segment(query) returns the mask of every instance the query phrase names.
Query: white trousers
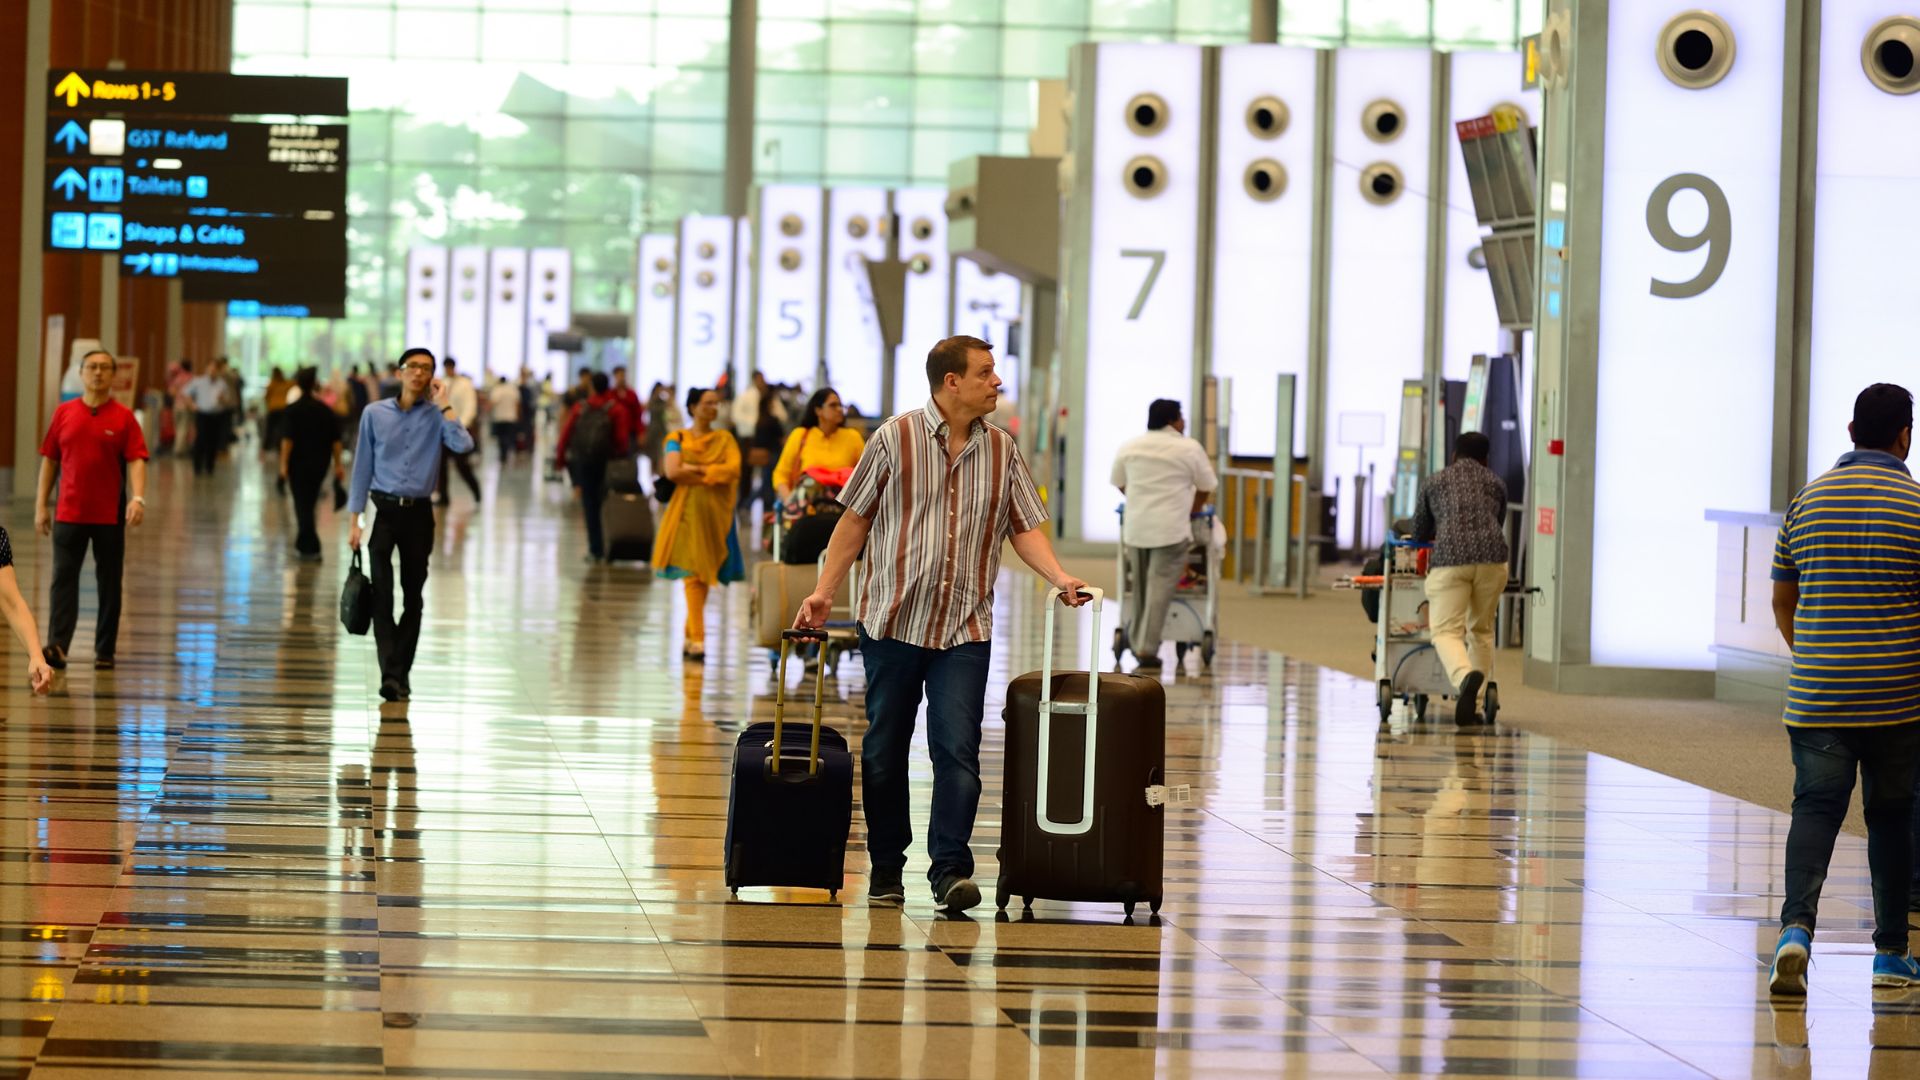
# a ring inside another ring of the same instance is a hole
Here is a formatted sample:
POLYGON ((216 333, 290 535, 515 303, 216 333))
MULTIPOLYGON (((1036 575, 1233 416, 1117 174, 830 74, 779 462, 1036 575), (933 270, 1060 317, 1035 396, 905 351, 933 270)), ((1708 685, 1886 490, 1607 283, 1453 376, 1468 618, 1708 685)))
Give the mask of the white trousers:
POLYGON ((1506 563, 1487 563, 1431 569, 1425 581, 1431 639, 1451 683, 1457 689, 1468 672, 1478 670, 1490 679, 1495 655, 1495 623, 1499 599, 1509 578, 1506 563))

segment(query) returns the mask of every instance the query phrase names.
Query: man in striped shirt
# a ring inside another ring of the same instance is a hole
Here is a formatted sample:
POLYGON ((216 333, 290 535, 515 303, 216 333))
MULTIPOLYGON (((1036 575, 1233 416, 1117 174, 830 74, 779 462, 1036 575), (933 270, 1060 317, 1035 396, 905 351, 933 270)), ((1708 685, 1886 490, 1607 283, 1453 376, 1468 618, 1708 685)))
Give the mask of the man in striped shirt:
POLYGON ((1786 892, 1770 982, 1773 995, 1803 995, 1818 902, 1838 832, 1847 812, 1857 771, 1861 777, 1875 918, 1872 984, 1877 987, 1920 985, 1920 965, 1909 955, 1907 918, 1914 863, 1916 774, 1920 771, 1920 489, 1904 464, 1912 444, 1913 398, 1903 387, 1877 383, 1859 394, 1849 430, 1856 448, 1795 496, 1780 528, 1772 571, 1775 622, 1793 654, 1785 711, 1796 776, 1785 858, 1786 892))
POLYGON ((1011 435, 983 421, 996 407, 1000 385, 989 343, 965 336, 945 339, 930 350, 926 369, 933 397, 924 408, 896 415, 878 428, 839 497, 846 509, 833 534, 815 592, 803 602, 794 623, 798 629, 822 626, 839 585, 864 546, 867 556, 859 614, 869 727, 862 745, 863 798, 870 863, 869 903, 902 903, 905 854, 910 842, 908 757, 917 711, 925 691, 934 782, 928 842, 936 910, 959 912, 980 902, 970 844, 980 793, 979 750, 990 653, 994 591, 1003 542, 1010 539, 1018 556, 1076 607, 1087 600, 1084 583, 1061 569, 1044 528, 1048 516, 1011 435))

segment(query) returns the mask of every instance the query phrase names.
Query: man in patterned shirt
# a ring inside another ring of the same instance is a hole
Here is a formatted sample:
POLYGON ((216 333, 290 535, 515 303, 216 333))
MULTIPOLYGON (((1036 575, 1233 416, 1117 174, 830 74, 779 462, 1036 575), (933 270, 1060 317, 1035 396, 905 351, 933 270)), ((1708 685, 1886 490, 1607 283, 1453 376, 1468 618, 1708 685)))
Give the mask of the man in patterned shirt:
POLYGON ((1075 607, 1086 602, 1085 583, 1061 569, 1044 528, 1047 514, 1011 435, 983 420, 995 410, 1000 384, 988 342, 965 336, 943 339, 928 354, 926 370, 933 395, 926 407, 897 415, 878 428, 839 497, 846 509, 833 534, 815 592, 801 604, 795 627, 821 627, 840 584, 863 546, 869 552, 859 615, 869 728, 862 746, 863 799, 870 864, 869 903, 903 903, 902 873, 911 836, 907 757, 924 688, 934 783, 928 842, 936 910, 960 912, 980 902, 970 844, 980 794, 979 749, 990 654, 994 589, 1003 542, 1010 539, 1017 555, 1075 607))
POLYGON ((1457 692, 1456 725, 1467 726, 1479 723, 1478 696, 1494 661, 1494 628, 1499 598, 1507 583, 1509 553, 1506 534, 1507 493, 1502 479, 1488 467, 1490 440, 1480 432, 1463 432, 1456 441, 1454 462, 1421 484, 1415 520, 1415 539, 1433 544, 1426 583, 1432 644, 1457 692))

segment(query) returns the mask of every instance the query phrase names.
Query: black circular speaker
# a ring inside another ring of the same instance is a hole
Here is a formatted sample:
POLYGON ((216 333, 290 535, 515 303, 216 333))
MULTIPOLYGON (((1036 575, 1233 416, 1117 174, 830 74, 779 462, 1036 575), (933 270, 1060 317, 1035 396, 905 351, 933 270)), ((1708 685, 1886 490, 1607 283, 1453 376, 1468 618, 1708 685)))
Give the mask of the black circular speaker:
POLYGON ((1920 64, 1915 60, 1920 51, 1920 20, 1910 16, 1894 16, 1883 20, 1871 29, 1863 40, 1861 54, 1863 72, 1875 87, 1889 94, 1908 95, 1920 89, 1920 64))
POLYGON ((1363 170, 1360 176, 1361 195, 1370 203, 1383 206, 1394 202, 1404 190, 1404 177, 1396 166, 1388 162, 1376 162, 1363 170))
POLYGON ((1157 158, 1143 155, 1134 158, 1125 165, 1123 180, 1128 191, 1137 197, 1150 198, 1160 193, 1165 187, 1167 176, 1165 165, 1157 158))
POLYGON ((1366 136, 1372 141, 1383 144, 1393 142, 1402 135, 1407 125, 1406 113, 1401 105, 1389 99, 1378 99, 1368 104, 1363 112, 1362 125, 1366 136))
POLYGON ((1243 176, 1243 188, 1250 197, 1259 202, 1274 202, 1284 194, 1288 181, 1288 176, 1283 164, 1271 159, 1261 159, 1249 164, 1243 176))
POLYGON ((1156 135, 1164 129, 1169 117, 1168 107, 1164 99, 1154 93, 1141 93, 1133 97, 1127 104, 1126 120, 1129 128, 1137 135, 1148 136, 1156 135))
POLYGON ((1277 138, 1285 132, 1290 122, 1290 110, 1284 102, 1274 96, 1263 96, 1250 103, 1246 112, 1246 121, 1249 132, 1258 138, 1267 139, 1277 138))
POLYGON ((1663 74, 1676 85, 1689 89, 1707 89, 1725 78, 1735 62, 1736 46, 1733 31, 1723 18, 1710 12, 1697 10, 1682 13, 1669 20, 1661 30, 1656 47, 1656 60, 1663 74))

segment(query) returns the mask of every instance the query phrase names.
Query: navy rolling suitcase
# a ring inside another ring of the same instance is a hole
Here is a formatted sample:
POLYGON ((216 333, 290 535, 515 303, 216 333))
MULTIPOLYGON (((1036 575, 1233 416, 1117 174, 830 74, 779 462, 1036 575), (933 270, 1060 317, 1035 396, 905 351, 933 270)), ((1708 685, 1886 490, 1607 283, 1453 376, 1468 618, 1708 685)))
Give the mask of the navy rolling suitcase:
POLYGON ((1092 596, 1094 654, 1088 672, 1053 669, 1055 590, 1048 595, 1043 671, 1020 675, 1009 687, 1004 714, 1006 725, 1005 776, 996 905, 1002 911, 1016 895, 1029 908, 1033 898, 1123 904, 1129 917, 1142 901, 1157 915, 1163 899, 1165 772, 1165 697, 1163 685, 1148 676, 1097 672, 1102 591, 1088 588, 1092 596))
POLYGON ((845 850, 851 821, 853 762, 844 736, 822 723, 824 678, 816 676, 811 726, 785 725, 785 667, 795 641, 825 642, 827 635, 819 630, 785 630, 782 635, 773 722, 750 725, 737 741, 728 811, 724 856, 726 885, 736 894, 741 887, 764 886, 826 889, 834 901, 844 881, 845 850))

